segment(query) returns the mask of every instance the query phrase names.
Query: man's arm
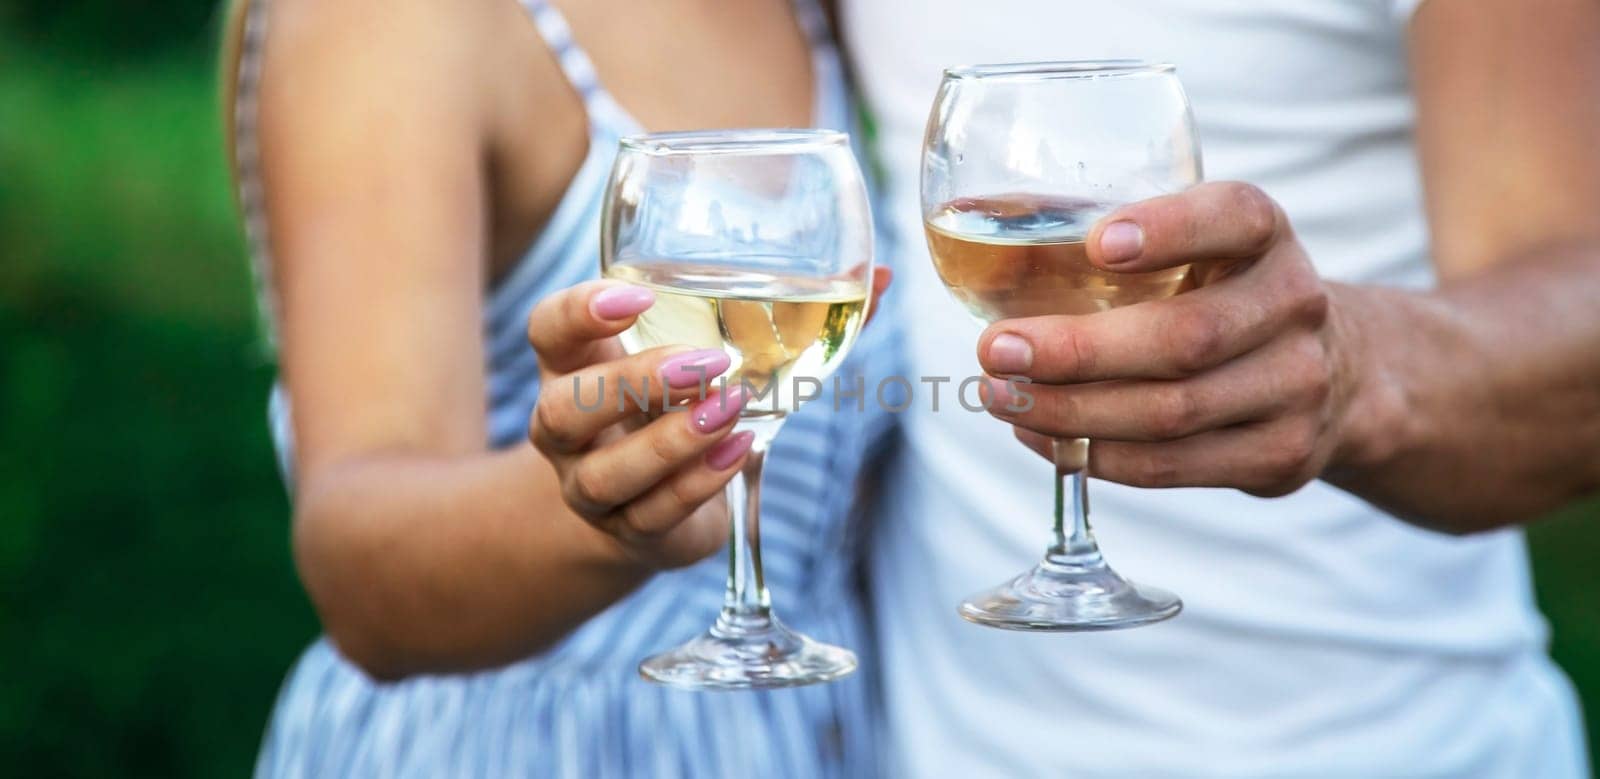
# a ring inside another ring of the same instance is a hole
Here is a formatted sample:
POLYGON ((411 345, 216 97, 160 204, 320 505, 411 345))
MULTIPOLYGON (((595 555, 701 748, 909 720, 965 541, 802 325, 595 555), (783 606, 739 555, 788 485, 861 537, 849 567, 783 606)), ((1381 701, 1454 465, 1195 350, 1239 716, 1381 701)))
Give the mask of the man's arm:
POLYGON ((1034 409, 1020 415, 995 406, 1029 444, 1048 452, 1043 434, 1096 438, 1092 468, 1097 476, 1143 486, 1228 486, 1278 496, 1320 476, 1417 524, 1452 532, 1471 532, 1529 519, 1600 486, 1600 6, 1587 0, 1433 0, 1418 12, 1410 30, 1421 149, 1440 290, 1421 293, 1327 283, 1318 278, 1281 209, 1253 186, 1221 183, 1125 207, 1104 219, 1088 237, 1094 261, 1111 270, 1137 271, 1201 261, 1212 268, 1204 287, 1176 298, 1085 317, 1049 317, 996 323, 980 342, 980 357, 991 374, 1023 374, 1036 380, 1034 409), (1138 224, 1144 239, 1118 256, 1098 242, 1106 226, 1121 220, 1138 224))
POLYGON ((1413 523, 1450 532, 1471 532, 1534 519, 1600 487, 1600 252, 1592 243, 1545 247, 1495 260, 1494 264, 1452 281, 1431 295, 1357 287, 1333 287, 1335 304, 1362 345, 1369 384, 1389 398, 1369 419, 1349 422, 1342 454, 1329 462, 1321 477, 1413 523))
MULTIPOLYGON (((1373 369, 1385 373, 1405 402, 1398 410, 1407 417, 1384 428, 1408 431, 1402 439, 1368 448, 1386 456, 1335 464, 1326 478, 1403 516, 1467 530, 1529 519, 1600 487, 1600 5, 1588 0, 1545 0, 1541 2, 1432 0, 1419 10, 1410 30, 1411 59, 1434 260, 1442 282, 1437 294, 1419 297, 1352 288, 1335 293, 1348 297, 1353 321, 1362 323, 1373 369)), ((1381 428, 1365 431, 1368 439, 1386 435, 1381 428)))

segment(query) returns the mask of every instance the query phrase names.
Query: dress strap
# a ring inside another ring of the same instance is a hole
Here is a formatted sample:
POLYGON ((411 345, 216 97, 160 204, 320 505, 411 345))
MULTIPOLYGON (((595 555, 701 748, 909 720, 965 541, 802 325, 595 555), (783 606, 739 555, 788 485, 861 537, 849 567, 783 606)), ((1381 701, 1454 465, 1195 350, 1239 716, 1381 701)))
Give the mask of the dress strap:
POLYGON ((793 0, 792 4, 795 10, 796 17, 813 51, 836 52, 830 21, 826 11, 817 0, 793 0))
POLYGON ((828 14, 817 0, 792 0, 791 6, 809 46, 814 77, 814 100, 812 108, 813 126, 848 131, 855 131, 849 93, 846 87, 847 77, 828 14))
POLYGON ((540 36, 551 50, 564 74, 584 104, 592 130, 608 129, 618 135, 642 132, 641 126, 615 99, 601 82, 591 59, 574 38, 569 24, 562 13, 546 0, 521 0, 522 5, 527 9, 540 36))
POLYGON ((260 84, 267 23, 267 0, 238 0, 243 4, 238 12, 242 14, 237 70, 232 111, 232 143, 236 193, 246 240, 257 303, 258 324, 267 354, 272 355, 276 350, 280 307, 272 283, 270 246, 265 208, 265 194, 260 175, 261 162, 258 125, 260 84))

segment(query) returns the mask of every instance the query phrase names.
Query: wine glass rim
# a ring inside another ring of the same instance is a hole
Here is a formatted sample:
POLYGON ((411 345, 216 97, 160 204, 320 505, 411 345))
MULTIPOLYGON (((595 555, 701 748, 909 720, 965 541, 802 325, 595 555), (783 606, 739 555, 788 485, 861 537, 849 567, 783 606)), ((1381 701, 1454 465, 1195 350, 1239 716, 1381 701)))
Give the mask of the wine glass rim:
POLYGON ((624 136, 619 141, 620 149, 654 156, 725 154, 792 154, 825 148, 849 145, 849 134, 837 130, 796 128, 752 128, 744 129, 700 130, 649 133, 624 136))
POLYGON ((952 80, 991 79, 1022 80, 1078 79, 1116 78, 1168 74, 1176 72, 1176 66, 1169 63, 1154 63, 1136 59, 1107 59, 1099 60, 1037 61, 1027 62, 962 65, 945 69, 944 78, 952 80))

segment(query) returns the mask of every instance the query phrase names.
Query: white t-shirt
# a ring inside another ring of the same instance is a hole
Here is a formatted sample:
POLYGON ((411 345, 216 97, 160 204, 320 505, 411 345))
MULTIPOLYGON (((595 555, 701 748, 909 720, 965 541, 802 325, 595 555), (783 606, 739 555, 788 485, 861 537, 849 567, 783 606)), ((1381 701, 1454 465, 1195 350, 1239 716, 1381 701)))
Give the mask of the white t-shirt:
MULTIPOLYGON (((1320 481, 1282 500, 1262 500, 1229 490, 1139 490, 1097 481, 1092 486, 1096 530, 1108 558, 1124 575, 1180 593, 1185 613, 1159 626, 1099 634, 1018 634, 969 625, 956 617, 957 602, 1036 563, 1046 543, 1053 496, 1051 467, 1015 442, 1005 424, 960 410, 947 387, 938 414, 922 396, 904 416, 910 443, 893 472, 874 550, 873 577, 895 776, 938 777, 1145 776, 1574 777, 1587 775, 1576 701, 1566 679, 1545 656, 1547 630, 1533 603, 1524 544, 1517 530, 1456 539, 1415 529, 1320 481)), ((880 124, 879 150, 889 172, 886 207, 901 239, 897 284, 906 315, 910 374, 960 377, 978 374, 975 327, 940 286, 922 242, 917 189, 921 138, 942 67, 968 63, 1133 57, 1175 63, 1195 108, 1208 178, 1246 180, 1261 186, 1286 208, 1319 270, 1329 278, 1371 284, 1426 286, 1432 279, 1414 148, 1403 33, 1413 3, 1384 0, 845 0, 844 26, 867 101, 880 124)))

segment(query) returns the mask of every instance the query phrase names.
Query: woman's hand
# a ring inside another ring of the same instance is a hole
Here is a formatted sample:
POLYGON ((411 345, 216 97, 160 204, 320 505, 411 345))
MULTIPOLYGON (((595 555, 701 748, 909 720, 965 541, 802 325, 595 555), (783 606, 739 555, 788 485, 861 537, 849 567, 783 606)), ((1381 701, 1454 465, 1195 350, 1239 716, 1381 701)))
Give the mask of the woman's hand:
POLYGON ((563 500, 574 512, 611 537, 629 558, 655 568, 681 567, 711 555, 726 542, 728 516, 723 489, 747 458, 754 437, 750 432, 729 435, 745 402, 743 387, 733 383, 722 393, 707 391, 712 380, 727 370, 731 361, 722 351, 664 347, 626 356, 615 338, 656 300, 648 289, 609 281, 585 283, 543 299, 529 317, 529 339, 538 356, 542 379, 539 401, 530 421, 530 440, 559 473, 563 500), (635 397, 641 388, 648 389, 648 410, 642 410, 635 397))
MULTIPOLYGON (((995 402, 991 413, 1016 425, 1019 439, 1049 457, 1051 436, 1093 438, 1092 472, 1098 477, 1142 487, 1227 486, 1266 496, 1290 493, 1319 475, 1338 453, 1358 375, 1336 309, 1337 292, 1320 280, 1279 206, 1256 187, 1232 182, 1203 184, 1183 193, 1130 204, 1101 219, 1087 238, 1092 263, 1113 272, 1146 272, 1193 263, 1198 289, 1170 298, 1084 316, 1052 316, 1003 321, 988 328, 979 343, 979 358, 989 374, 1031 378, 1033 402, 995 402)), ((990 386, 1003 398, 1004 381, 990 386)))

